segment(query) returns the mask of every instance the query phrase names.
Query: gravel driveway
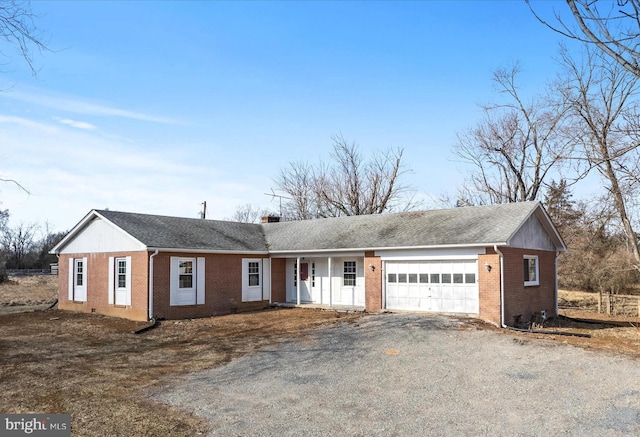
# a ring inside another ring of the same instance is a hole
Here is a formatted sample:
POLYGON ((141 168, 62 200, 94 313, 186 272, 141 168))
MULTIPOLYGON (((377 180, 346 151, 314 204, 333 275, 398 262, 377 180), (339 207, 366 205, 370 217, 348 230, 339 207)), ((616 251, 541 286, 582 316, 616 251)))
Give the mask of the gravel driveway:
POLYGON ((313 336, 283 344, 231 362, 222 367, 193 374, 153 397, 205 418, 211 422, 210 436, 385 436, 451 435, 532 436, 555 435, 578 436, 619 436, 640 435, 640 362, 627 358, 589 351, 555 342, 474 329, 462 322, 441 316, 405 314, 363 316, 356 324, 344 324, 317 331, 313 336))

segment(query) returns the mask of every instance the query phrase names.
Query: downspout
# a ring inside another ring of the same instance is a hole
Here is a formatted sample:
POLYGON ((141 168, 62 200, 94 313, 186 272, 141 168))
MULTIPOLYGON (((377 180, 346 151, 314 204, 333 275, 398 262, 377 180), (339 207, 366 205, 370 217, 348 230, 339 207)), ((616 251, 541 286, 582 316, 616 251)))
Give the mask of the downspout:
POLYGON ((153 258, 160 252, 157 248, 154 253, 149 257, 149 280, 148 285, 149 283, 148 292, 148 319, 150 320, 154 319, 153 306, 153 282, 154 266, 154 262, 153 258))
POLYGON ((499 254, 500 260, 500 296, 501 318, 500 323, 502 328, 507 328, 505 323, 504 294, 504 264, 503 260, 504 256, 502 252, 498 248, 496 244, 494 244, 494 251, 499 254))
POLYGON ((557 263, 560 252, 556 250, 556 255, 554 260, 554 264, 555 286, 555 317, 559 317, 558 298, 559 291, 558 276, 558 270, 557 263))

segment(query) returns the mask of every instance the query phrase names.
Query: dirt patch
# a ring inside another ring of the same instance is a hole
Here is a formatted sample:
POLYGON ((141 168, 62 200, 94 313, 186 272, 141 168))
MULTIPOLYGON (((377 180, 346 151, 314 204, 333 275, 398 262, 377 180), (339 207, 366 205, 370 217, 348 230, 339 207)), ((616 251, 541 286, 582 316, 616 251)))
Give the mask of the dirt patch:
POLYGON ((41 309, 45 308, 57 300, 58 288, 58 277, 54 275, 35 275, 33 276, 11 276, 5 281, 0 284, 0 314, 22 311, 29 311, 35 309, 41 309))
POLYGON ((3 382, 3 395, 0 401, 0 411, 7 413, 71 413, 74 435, 93 436, 156 436, 160 435, 187 436, 205 432, 207 425, 203 420, 148 400, 143 391, 159 390, 162 384, 194 371, 213 367, 287 339, 300 338, 320 327, 357 319, 360 315, 308 309, 280 309, 202 319, 161 322, 157 328, 138 335, 131 333, 147 324, 121 319, 55 310, 31 313, 0 315, 0 378, 3 382))
POLYGON ((594 310, 576 309, 560 309, 560 317, 547 320, 542 327, 538 327, 534 329, 547 333, 520 333, 513 331, 502 331, 506 334, 532 338, 548 339, 592 350, 606 351, 610 353, 621 354, 640 359, 640 317, 616 316, 601 314, 594 310), (589 335, 589 338, 566 335, 572 333, 589 335), (556 335, 554 332, 565 333, 556 335))
MULTIPOLYGON (((297 339, 304 343, 314 341, 309 335, 318 329, 338 323, 356 321, 361 315, 309 309, 276 309, 265 311, 194 320, 162 321, 158 327, 140 335, 131 333, 147 324, 116 318, 54 310, 30 313, 0 315, 0 375, 4 395, 0 399, 0 411, 7 413, 71 413, 74 435, 93 436, 156 436, 161 435, 188 436, 206 432, 207 422, 182 411, 149 400, 148 393, 158 393, 167 383, 196 371, 216 367, 233 359, 291 339, 297 339)), ((540 334, 521 334, 503 330, 475 319, 457 319, 461 330, 492 330, 515 336, 525 342, 536 338, 549 339, 582 347, 640 357, 640 319, 615 317, 579 309, 561 311, 567 317, 550 320, 543 329, 590 333, 592 338, 582 338, 540 334), (595 320, 595 324, 581 319, 595 320)), ((55 300, 55 277, 33 277, 17 283, 0 285, 0 302, 49 302, 55 300)), ((27 308, 26 305, 5 306, 0 308, 27 308)), ((388 355, 396 354, 396 348, 385 350, 388 355)))

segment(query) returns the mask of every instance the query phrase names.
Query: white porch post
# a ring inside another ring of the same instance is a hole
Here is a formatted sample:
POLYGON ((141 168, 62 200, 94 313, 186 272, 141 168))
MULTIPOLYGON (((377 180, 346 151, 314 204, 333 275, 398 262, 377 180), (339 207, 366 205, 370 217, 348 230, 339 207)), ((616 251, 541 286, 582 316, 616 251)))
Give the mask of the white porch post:
POLYGON ((300 305, 301 302, 300 297, 300 290, 301 286, 300 277, 300 257, 297 257, 296 264, 297 262, 296 275, 296 285, 297 283, 296 290, 296 295, 297 305, 300 305))
POLYGON ((333 305, 332 284, 332 258, 330 255, 328 258, 328 271, 329 291, 329 306, 332 307, 333 305))

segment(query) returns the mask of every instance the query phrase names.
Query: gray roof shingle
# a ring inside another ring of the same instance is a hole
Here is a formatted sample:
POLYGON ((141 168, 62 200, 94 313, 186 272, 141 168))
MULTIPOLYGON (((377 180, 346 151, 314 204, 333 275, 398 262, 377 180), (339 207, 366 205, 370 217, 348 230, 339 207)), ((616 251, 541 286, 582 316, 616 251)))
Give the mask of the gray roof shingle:
POLYGON ((150 248, 210 250, 233 251, 267 251, 262 225, 243 223, 163 216, 102 210, 97 210, 96 212, 150 248))
MULTIPOLYGON (((506 245, 531 215, 536 213, 558 247, 564 249, 564 244, 553 228, 539 202, 524 202, 508 204, 389 214, 342 217, 300 221, 289 221, 277 223, 254 224, 152 215, 101 210, 95 212, 123 230, 149 248, 203 251, 251 252, 279 252, 318 251, 414 247, 506 245)), ((86 217, 54 250, 58 252, 79 230, 86 217)))
POLYGON ((348 249, 468 245, 505 244, 539 205, 538 201, 506 204, 390 214, 357 216, 263 224, 270 251, 290 251, 348 249))

